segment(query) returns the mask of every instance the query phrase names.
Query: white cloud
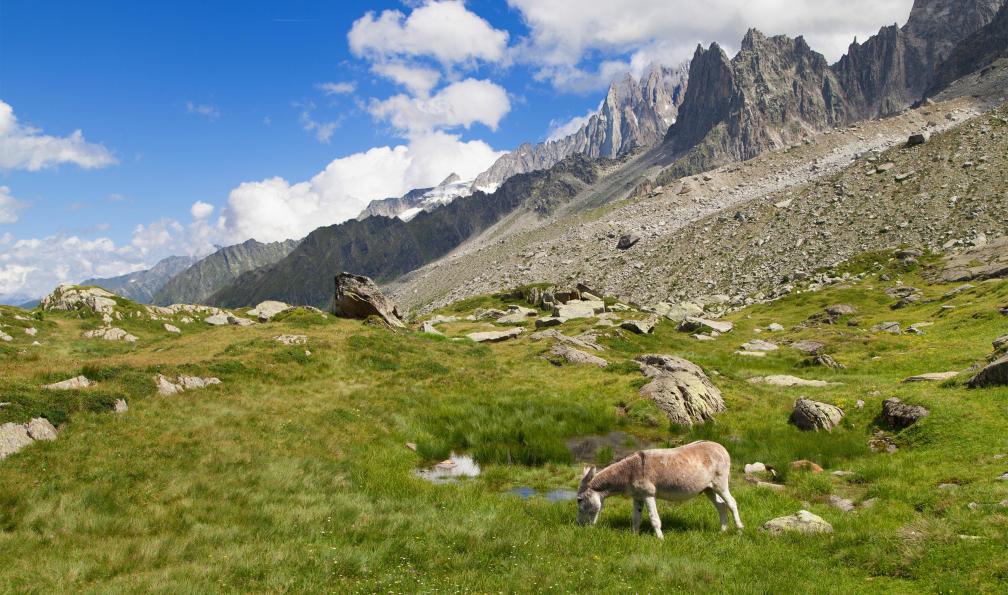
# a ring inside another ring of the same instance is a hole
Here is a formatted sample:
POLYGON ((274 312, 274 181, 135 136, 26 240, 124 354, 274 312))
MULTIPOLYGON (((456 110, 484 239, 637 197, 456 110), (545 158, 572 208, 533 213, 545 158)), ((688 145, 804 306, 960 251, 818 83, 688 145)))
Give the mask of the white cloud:
POLYGON ((440 74, 437 70, 417 65, 409 65, 399 62, 373 64, 372 69, 375 73, 406 87, 414 96, 427 96, 440 80, 440 74))
POLYGON ((318 227, 338 223, 356 216, 370 200, 401 195, 413 188, 436 185, 453 170, 465 179, 474 177, 488 167, 502 154, 481 141, 463 142, 456 136, 440 132, 414 136, 408 145, 379 147, 332 161, 324 170, 309 180, 293 184, 279 177, 241 184, 230 193, 219 224, 227 241, 236 242, 251 238, 261 241, 275 241, 302 237, 318 227))
POLYGON ((186 104, 186 109, 187 113, 201 116, 213 121, 220 117, 220 112, 217 107, 209 104, 195 104, 189 100, 186 104))
POLYGON ((429 57, 447 66, 476 61, 499 62, 505 58, 509 33, 494 28, 485 20, 467 9, 461 0, 428 1, 413 10, 408 17, 398 10, 386 10, 377 16, 371 10, 354 23, 348 37, 350 47, 355 55, 380 62, 406 57, 429 57))
POLYGON ((24 203, 20 202, 12 195, 9 187, 5 186, 0 186, 0 224, 8 224, 18 222, 18 216, 17 212, 25 207, 24 203))
POLYGON ((390 121, 396 129, 413 133, 428 131, 441 128, 469 127, 480 122, 495 131, 501 119, 510 111, 510 103, 507 93, 503 88, 489 81, 470 78, 448 85, 430 97, 412 97, 402 94, 380 101, 374 101, 369 108, 372 115, 376 118, 390 121))
POLYGON ((595 115, 601 107, 594 109, 581 116, 575 116, 566 120, 550 120, 547 136, 547 140, 557 140, 570 135, 576 132, 582 127, 587 124, 591 117, 595 115))
POLYGON ((201 201, 195 201, 191 207, 190 211, 193 218, 197 220, 203 220, 208 218, 213 213, 214 209, 214 205, 201 201))
POLYGON ((339 125, 339 121, 319 121, 315 120, 313 114, 316 107, 314 103, 310 102, 296 103, 294 105, 301 108, 301 112, 299 116, 299 121, 305 131, 313 134, 319 142, 328 144, 339 125))
POLYGON ((326 95, 336 95, 353 93, 356 89, 356 82, 352 81, 347 82, 326 82, 317 84, 316 87, 326 95))
POLYGON ((689 58, 697 43, 719 42, 725 48, 735 48, 749 27, 755 27, 767 34, 804 35, 810 46, 832 60, 838 59, 856 35, 863 40, 883 26, 905 21, 914 0, 851 0, 839 3, 824 3, 818 0, 709 0, 703 3, 684 0, 624 0, 618 3, 607 0, 508 0, 509 5, 520 12, 531 33, 513 48, 516 59, 536 66, 539 78, 549 80, 558 88, 579 91, 605 87, 611 77, 607 71, 617 69, 638 71, 652 62, 674 64, 689 58), (603 55, 602 68, 586 65, 585 58, 590 55, 603 55))
POLYGON ((66 137, 60 137, 43 134, 39 129, 20 124, 14 114, 12 106, 0 100, 0 170, 10 170, 19 169, 35 171, 56 166, 63 163, 73 163, 85 169, 99 168, 116 164, 118 160, 102 145, 87 142, 80 130, 76 130, 66 137))

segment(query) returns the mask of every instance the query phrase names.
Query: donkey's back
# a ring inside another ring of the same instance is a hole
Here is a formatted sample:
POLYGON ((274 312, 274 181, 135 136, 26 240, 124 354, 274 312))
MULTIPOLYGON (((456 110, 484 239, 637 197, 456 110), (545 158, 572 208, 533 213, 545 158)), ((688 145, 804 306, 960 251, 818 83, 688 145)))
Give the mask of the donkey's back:
POLYGON ((726 449, 718 443, 707 441, 698 441, 680 447, 668 449, 652 449, 640 451, 634 455, 641 459, 638 468, 639 476, 634 486, 662 499, 676 500, 689 499, 709 489, 718 493, 727 488, 730 471, 730 457, 726 449))

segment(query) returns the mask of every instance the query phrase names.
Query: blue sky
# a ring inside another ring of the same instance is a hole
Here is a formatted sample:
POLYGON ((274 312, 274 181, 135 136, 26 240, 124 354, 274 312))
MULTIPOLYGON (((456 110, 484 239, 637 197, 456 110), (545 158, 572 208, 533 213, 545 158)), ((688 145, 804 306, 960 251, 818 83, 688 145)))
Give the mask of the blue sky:
POLYGON ((435 183, 455 170, 470 178, 521 142, 543 140, 552 130, 596 107, 610 80, 629 70, 639 74, 650 62, 677 63, 689 57, 696 43, 718 41, 731 49, 750 24, 772 33, 805 33, 813 46, 835 60, 855 34, 864 37, 882 25, 905 20, 910 0, 853 1, 831 9, 798 0, 784 16, 774 1, 697 3, 673 1, 514 0, 375 2, 272 1, 192 2, 0 0, 0 279, 0 301, 43 294, 57 283, 138 270, 171 253, 206 253, 216 244, 301 237, 313 228, 352 217, 368 200, 435 183))

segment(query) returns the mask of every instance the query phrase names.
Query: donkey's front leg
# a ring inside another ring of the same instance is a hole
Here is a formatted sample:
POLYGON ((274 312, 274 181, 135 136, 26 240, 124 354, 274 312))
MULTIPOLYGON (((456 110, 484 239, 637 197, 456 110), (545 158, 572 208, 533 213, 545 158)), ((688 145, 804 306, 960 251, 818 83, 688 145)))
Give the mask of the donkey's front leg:
POLYGON ((659 539, 663 540, 663 534, 661 528, 661 521, 658 512, 655 496, 650 496, 646 498, 646 502, 648 509, 648 515, 654 531, 656 535, 659 539))
POLYGON ((642 517, 642 510, 644 503, 643 499, 633 498, 633 507, 632 516, 633 530, 634 534, 639 534, 642 517))

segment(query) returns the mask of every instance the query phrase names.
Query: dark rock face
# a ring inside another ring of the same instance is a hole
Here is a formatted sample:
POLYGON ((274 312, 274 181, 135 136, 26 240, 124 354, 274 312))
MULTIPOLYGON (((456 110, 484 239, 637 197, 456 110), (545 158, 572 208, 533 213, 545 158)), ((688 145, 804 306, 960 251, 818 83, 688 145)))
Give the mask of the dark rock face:
POLYGON ((949 55, 939 66, 927 95, 936 93, 956 80, 973 72, 979 71, 1001 58, 1008 58, 1008 5, 1004 5, 990 23, 965 39, 951 51, 949 55))
POLYGON ((397 328, 405 328, 394 303, 383 295, 373 281, 369 278, 344 272, 338 275, 335 280, 335 294, 333 311, 335 315, 347 318, 366 319, 372 316, 377 316, 390 326, 397 328))
POLYGON ((971 388, 982 388, 994 386, 1001 386, 1008 385, 1008 354, 995 360, 986 366, 975 376, 968 383, 971 388))
POLYGON ((685 64, 677 67, 654 67, 637 80, 628 75, 612 83, 599 112, 591 117, 578 131, 565 137, 533 145, 526 143, 496 161, 488 170, 477 177, 473 184, 474 188, 486 188, 499 184, 514 175, 548 168, 565 158, 575 154, 582 154, 592 158, 613 158, 660 142, 668 128, 676 120, 687 86, 688 71, 685 64))
MULTIPOLYGON (((831 66, 801 38, 767 37, 755 30, 749 30, 736 57, 729 59, 717 44, 697 49, 690 66, 689 85, 676 123, 668 129, 664 143, 679 158, 657 179, 660 184, 732 161, 749 159, 766 150, 794 144, 816 132, 870 118, 894 114, 917 102, 935 81, 937 66, 949 57, 960 42, 990 24, 1005 0, 916 0, 906 25, 885 27, 862 44, 852 43, 847 54, 831 66)), ((993 33, 975 45, 987 48, 996 46, 997 34, 993 33)))
POLYGON ((545 215, 598 179, 598 164, 578 154, 547 170, 514 176, 492 194, 475 193, 428 212, 422 212, 406 223, 399 218, 371 217, 316 229, 303 240, 299 246, 279 262, 243 274, 211 297, 208 303, 229 307, 238 307, 270 300, 327 308, 331 306, 332 292, 331 279, 345 269, 368 275, 380 284, 442 257, 469 238, 481 232, 518 208, 545 215))
POLYGON ((915 423, 930 414, 928 410, 922 406, 903 403, 899 398, 890 398, 883 401, 882 414, 882 420, 890 427, 896 429, 903 429, 915 423))

